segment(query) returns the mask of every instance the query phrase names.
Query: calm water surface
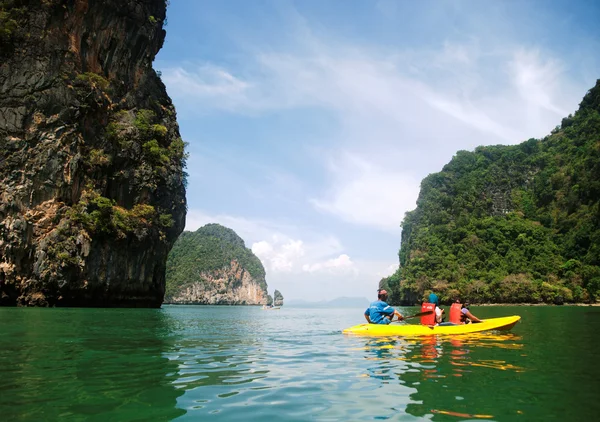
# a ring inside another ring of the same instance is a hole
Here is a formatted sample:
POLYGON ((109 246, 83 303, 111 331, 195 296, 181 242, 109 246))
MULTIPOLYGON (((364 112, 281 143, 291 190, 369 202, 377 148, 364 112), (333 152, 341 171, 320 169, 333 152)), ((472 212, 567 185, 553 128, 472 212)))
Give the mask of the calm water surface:
MULTIPOLYGON (((269 312, 256 307, 164 306, 161 310, 63 309, 32 309, 0 308, 0 421, 47 421, 51 420, 96 421, 198 420, 205 421, 311 421, 422 420, 447 421, 484 419, 497 421, 598 420, 600 412, 600 308, 580 307, 494 307, 472 308, 473 313, 482 318, 518 314, 524 319, 509 333, 471 335, 467 337, 406 339, 349 337, 341 334, 342 329, 362 322, 362 309, 283 309, 269 312)), ((417 310, 404 308, 406 315, 417 310)))

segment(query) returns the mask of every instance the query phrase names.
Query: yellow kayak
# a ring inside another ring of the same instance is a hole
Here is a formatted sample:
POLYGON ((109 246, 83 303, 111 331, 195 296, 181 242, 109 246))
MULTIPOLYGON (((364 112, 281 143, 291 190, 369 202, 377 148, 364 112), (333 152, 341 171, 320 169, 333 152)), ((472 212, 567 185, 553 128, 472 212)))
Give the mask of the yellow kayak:
POLYGON ((410 325, 388 324, 390 325, 376 324, 361 324, 343 330, 344 334, 362 335, 369 336, 406 336, 443 335, 464 334, 492 330, 509 330, 520 320, 521 316, 507 316, 509 317, 493 318, 484 320, 480 323, 476 323, 447 326, 440 326, 410 325))

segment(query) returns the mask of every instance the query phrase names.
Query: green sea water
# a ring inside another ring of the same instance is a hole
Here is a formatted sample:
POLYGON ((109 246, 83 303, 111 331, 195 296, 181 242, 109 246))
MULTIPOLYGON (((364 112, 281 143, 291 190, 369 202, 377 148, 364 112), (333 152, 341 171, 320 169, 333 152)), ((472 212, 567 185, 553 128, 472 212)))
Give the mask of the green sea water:
MULTIPOLYGON (((473 313, 482 318, 518 314, 523 320, 508 333, 492 333, 450 338, 366 338, 343 336, 341 329, 363 322, 362 309, 286 309, 265 311, 257 307, 164 306, 157 310, 123 309, 36 309, 0 308, 0 421, 164 421, 313 421, 422 420, 447 421, 484 419, 500 421, 597 420, 600 413, 600 307, 472 307, 473 313)), ((401 307, 405 315, 418 310, 401 307)))

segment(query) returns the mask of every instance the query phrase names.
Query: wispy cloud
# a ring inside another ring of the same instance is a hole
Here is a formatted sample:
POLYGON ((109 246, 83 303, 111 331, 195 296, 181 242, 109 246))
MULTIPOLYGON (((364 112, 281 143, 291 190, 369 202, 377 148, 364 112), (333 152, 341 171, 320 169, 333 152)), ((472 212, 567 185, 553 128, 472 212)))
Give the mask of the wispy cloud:
POLYGON ((336 215, 349 222, 366 225, 393 232, 400 233, 399 224, 405 211, 414 208, 418 194, 418 181, 408 174, 389 168, 383 168, 376 164, 367 161, 358 156, 346 153, 333 158, 329 165, 331 171, 334 176, 331 189, 326 192, 322 198, 311 198, 311 203, 318 209, 336 215))
POLYGON ((165 69, 163 76, 163 80, 169 87, 171 95, 181 98, 198 99, 209 103, 211 108, 220 108, 224 110, 237 110, 249 107, 250 100, 248 96, 251 89, 251 84, 236 77, 227 70, 211 64, 203 64, 187 68, 179 67, 165 69))
POLYGON ((523 101, 533 106, 551 111, 555 113, 557 118, 564 117, 569 111, 556 105, 556 93, 557 83, 560 79, 560 75, 564 71, 564 67, 560 61, 554 58, 544 59, 537 49, 530 50, 518 49, 509 64, 510 69, 514 83, 520 96, 523 101))
POLYGON ((335 258, 322 262, 311 264, 303 264, 302 270, 310 273, 324 271, 330 273, 355 273, 358 271, 350 258, 347 254, 342 254, 335 258))
POLYGON ((195 101, 203 107, 235 113, 263 113, 276 110, 313 107, 333 112, 340 124, 338 133, 323 150, 320 163, 331 170, 331 184, 309 200, 318 209, 338 216, 346 221, 387 230, 397 228, 404 213, 414 206, 420 179, 446 162, 456 150, 473 148, 480 144, 516 143, 533 136, 543 136, 566 112, 554 104, 573 103, 558 95, 562 69, 559 61, 547 56, 543 59, 536 50, 495 49, 484 54, 476 41, 465 44, 446 42, 438 48, 418 53, 377 49, 371 51, 346 45, 329 44, 313 37, 308 45, 285 53, 260 53, 255 55, 244 79, 233 75, 233 71, 207 65, 190 71, 177 68, 164 70, 170 91, 188 101, 195 101), (416 162, 412 155, 416 144, 431 153, 416 162), (495 86, 487 78, 490 66, 494 68, 495 86), (330 162, 342 160, 335 169, 330 162), (390 156, 397 156, 397 162, 390 162, 390 156))

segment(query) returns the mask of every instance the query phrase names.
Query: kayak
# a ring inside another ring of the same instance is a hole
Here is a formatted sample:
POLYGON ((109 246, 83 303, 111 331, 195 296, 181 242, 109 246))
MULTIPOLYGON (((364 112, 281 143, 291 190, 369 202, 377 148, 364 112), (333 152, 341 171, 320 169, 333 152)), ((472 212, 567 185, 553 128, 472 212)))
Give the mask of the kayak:
POLYGON ((344 334, 372 336, 406 336, 445 335, 464 334, 492 330, 509 330, 520 320, 521 316, 507 316, 509 317, 493 318, 484 320, 480 323, 463 324, 459 325, 445 326, 408 325, 401 325, 391 324, 387 325, 379 324, 361 324, 343 330, 344 334))

